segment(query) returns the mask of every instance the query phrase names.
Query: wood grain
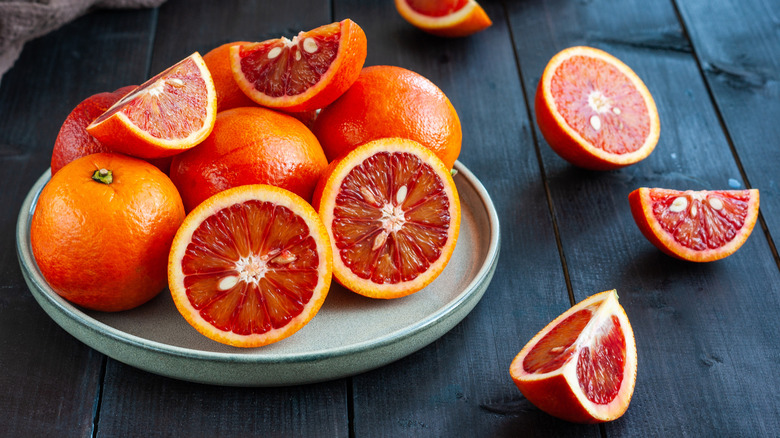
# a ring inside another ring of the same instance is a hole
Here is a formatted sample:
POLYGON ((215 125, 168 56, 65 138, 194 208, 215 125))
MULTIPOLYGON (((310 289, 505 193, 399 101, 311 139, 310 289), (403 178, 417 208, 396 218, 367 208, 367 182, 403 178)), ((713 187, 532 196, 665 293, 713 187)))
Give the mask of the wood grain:
POLYGON ((148 11, 101 12, 88 15, 51 34, 28 43, 14 67, 4 76, 0 96, 0 201, 5 207, 0 223, 0 247, 5 249, 0 256, 3 280, 0 292, 0 385, 4 394, 0 401, 0 434, 7 436, 91 436, 94 412, 102 374, 104 356, 82 344, 55 324, 38 306, 23 279, 16 259, 14 233, 17 215, 26 194, 36 180, 48 169, 53 145, 61 123, 77 104, 91 94, 111 90, 143 79, 148 47, 146 41, 153 12, 148 11), (127 66, 103 63, 106 54, 120 50, 129 62, 127 66))

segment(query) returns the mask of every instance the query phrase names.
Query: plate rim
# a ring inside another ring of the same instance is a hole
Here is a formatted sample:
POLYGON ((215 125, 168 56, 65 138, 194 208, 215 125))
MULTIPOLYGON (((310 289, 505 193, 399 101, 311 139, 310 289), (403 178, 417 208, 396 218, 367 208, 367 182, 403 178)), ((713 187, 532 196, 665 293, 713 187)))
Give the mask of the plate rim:
MULTIPOLYGON (((415 323, 373 339, 346 346, 299 353, 283 353, 263 354, 261 349, 252 353, 237 353, 200 350, 163 343, 125 332, 96 319, 87 314, 55 293, 49 293, 50 287, 45 281, 32 256, 29 243, 30 221, 40 192, 51 177, 50 169, 46 170, 34 184, 26 196, 19 213, 16 226, 17 256, 26 280, 34 282, 41 291, 30 289, 36 300, 43 299, 70 321, 85 329, 107 338, 114 342, 158 354, 169 355, 177 359, 196 360, 230 364, 250 364, 255 365, 297 363, 315 361, 325 358, 345 357, 392 345, 425 332, 428 327, 433 326, 458 310, 475 292, 479 294, 474 305, 480 300, 492 277, 500 250, 500 226, 497 213, 487 190, 471 171, 458 160, 453 167, 475 191, 487 215, 490 228, 490 235, 487 252, 480 268, 473 278, 456 297, 443 307, 415 323)), ((80 337, 66 330, 84 344, 97 349, 80 337)), ((460 322, 472 310, 472 306, 453 326, 460 322)), ((446 333, 449 329, 420 347, 421 348, 446 333)), ((58 320, 49 315, 57 325, 64 326, 58 320)), ((100 352, 119 360, 105 351, 100 352)))

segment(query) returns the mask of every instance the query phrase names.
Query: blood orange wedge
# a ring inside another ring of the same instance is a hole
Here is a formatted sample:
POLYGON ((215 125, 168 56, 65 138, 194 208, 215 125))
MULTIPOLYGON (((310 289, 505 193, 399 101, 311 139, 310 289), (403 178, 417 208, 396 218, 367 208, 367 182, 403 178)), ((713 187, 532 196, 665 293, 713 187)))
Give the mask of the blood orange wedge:
POLYGON ((119 100, 86 128, 89 133, 113 150, 141 158, 157 158, 171 156, 195 146, 208 136, 214 125, 217 105, 216 94, 212 78, 200 54, 196 52, 155 76, 119 100))
POLYGON ((492 22, 482 7, 475 0, 395 0, 396 8, 403 18, 416 27, 424 31, 438 36, 449 37, 461 37, 470 35, 483 30, 492 25, 492 22))
POLYGON ((547 64, 537 88, 535 107, 537 122, 544 137, 553 150, 563 158, 577 166, 594 170, 608 170, 627 166, 641 161, 653 151, 659 138, 660 124, 657 109, 652 96, 643 82, 628 66, 610 54, 594 48, 580 46, 566 49, 555 55, 547 64))
POLYGON ((657 247, 670 256, 694 262, 709 262, 724 258, 732 254, 742 246, 754 228, 758 215, 760 195, 757 189, 712 191, 684 191, 656 188, 639 188, 629 194, 629 202, 634 219, 644 236, 657 247))
POLYGON ((202 334, 218 342, 240 347, 256 347, 279 341, 298 331, 316 315, 326 297, 331 282, 332 254, 327 232, 313 208, 301 198, 289 191, 268 185, 245 185, 223 191, 209 198, 188 214, 173 241, 168 264, 168 281, 175 305, 186 320, 202 334))
POLYGON ((588 423, 611 421, 623 415, 628 408, 635 386, 637 367, 637 356, 634 335, 626 313, 620 304, 615 289, 590 296, 568 310, 550 323, 528 342, 512 362, 510 368, 511 377, 524 396, 536 406, 551 415, 571 422, 588 423))
POLYGON ((415 141, 397 138, 387 138, 373 141, 357 148, 342 158, 331 163, 315 189, 314 204, 330 234, 334 257, 334 275, 341 284, 358 294, 375 298, 398 298, 421 290, 440 274, 448 262, 456 245, 460 224, 460 206, 457 191, 449 170, 433 152, 415 141))
POLYGON ((230 49, 231 66, 236 82, 241 90, 255 102, 263 106, 297 112, 319 109, 335 100, 355 82, 364 64, 367 52, 367 43, 365 33, 354 21, 346 19, 342 21, 322 26, 307 32, 301 32, 291 40, 284 37, 256 43, 234 45, 230 49))

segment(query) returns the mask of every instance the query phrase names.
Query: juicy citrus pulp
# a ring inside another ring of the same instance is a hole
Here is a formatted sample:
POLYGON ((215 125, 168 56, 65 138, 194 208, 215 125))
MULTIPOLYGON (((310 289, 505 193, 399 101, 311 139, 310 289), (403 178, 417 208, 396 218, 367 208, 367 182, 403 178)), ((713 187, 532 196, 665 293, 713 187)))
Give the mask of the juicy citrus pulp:
POLYGON ((307 32, 301 32, 291 40, 284 37, 257 43, 240 44, 230 47, 231 66, 236 83, 245 94, 260 105, 292 111, 309 111, 324 107, 340 96, 357 78, 366 59, 367 42, 363 31, 354 21, 346 20, 319 27, 307 32))
POLYGON ((555 152, 572 163, 581 167, 599 170, 613 169, 636 163, 649 155, 657 144, 660 126, 656 107, 653 99, 643 82, 628 66, 608 53, 589 47, 572 47, 562 51, 551 59, 545 69, 537 90, 535 106, 538 124, 545 138, 555 152))
POLYGON ((118 101, 86 128, 88 132, 102 142, 119 152, 142 158, 157 158, 173 155, 194 146, 207 137, 213 127, 216 110, 216 94, 212 78, 201 56, 196 52, 155 76, 118 101))
POLYGON ((710 191, 683 191, 655 188, 639 188, 629 194, 629 201, 635 221, 646 238, 664 252, 674 257, 697 262, 705 262, 717 260, 729 256, 741 247, 752 231, 758 216, 760 194, 757 189, 710 191))
POLYGON ((301 198, 287 190, 265 185, 245 185, 226 190, 211 197, 189 213, 173 242, 169 259, 168 276, 170 289, 177 309, 192 326, 207 337, 222 343, 243 347, 255 347, 272 343, 292 335, 310 321, 319 310, 327 294, 331 279, 331 250, 326 231, 314 210, 301 198))
POLYGON ((474 0, 395 0, 396 9, 403 18, 413 25, 426 32, 443 37, 461 37, 471 35, 493 25, 483 8, 474 0))
POLYGON ((632 329, 625 312, 618 302, 616 292, 612 290, 591 296, 570 309, 549 324, 524 346, 510 366, 510 373, 516 385, 528 400, 544 411, 554 416, 573 422, 597 422, 614 420, 622 415, 628 407, 634 388, 637 366, 636 348, 632 329))
POLYGON ((449 171, 433 153, 415 141, 396 138, 389 138, 370 142, 331 164, 318 184, 314 202, 330 234, 334 253, 334 275, 340 283, 356 293, 375 298, 396 298, 419 291, 436 278, 450 259, 457 240, 460 223, 460 207, 456 189, 449 171))

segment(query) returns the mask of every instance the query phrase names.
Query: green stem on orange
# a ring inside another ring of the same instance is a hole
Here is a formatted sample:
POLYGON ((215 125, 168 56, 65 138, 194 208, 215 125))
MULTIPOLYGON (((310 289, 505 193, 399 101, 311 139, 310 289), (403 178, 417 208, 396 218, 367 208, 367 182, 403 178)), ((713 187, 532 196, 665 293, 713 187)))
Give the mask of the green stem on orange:
POLYGON ((113 175, 112 171, 104 168, 95 171, 92 176, 92 180, 103 183, 107 185, 113 183, 113 175))

